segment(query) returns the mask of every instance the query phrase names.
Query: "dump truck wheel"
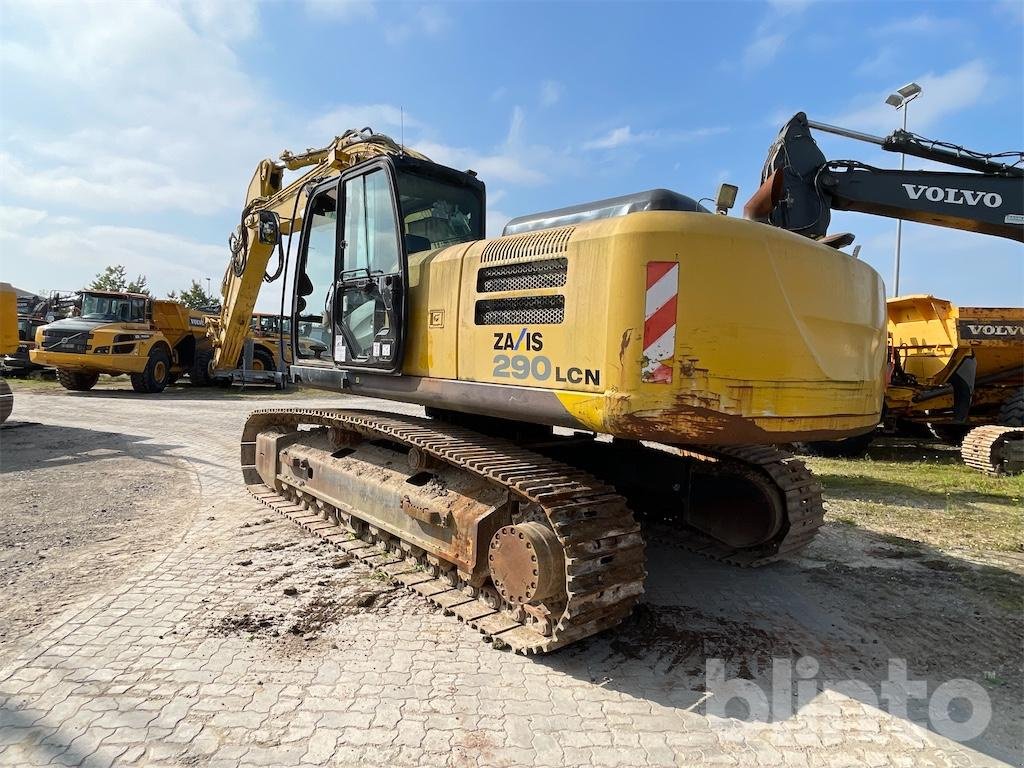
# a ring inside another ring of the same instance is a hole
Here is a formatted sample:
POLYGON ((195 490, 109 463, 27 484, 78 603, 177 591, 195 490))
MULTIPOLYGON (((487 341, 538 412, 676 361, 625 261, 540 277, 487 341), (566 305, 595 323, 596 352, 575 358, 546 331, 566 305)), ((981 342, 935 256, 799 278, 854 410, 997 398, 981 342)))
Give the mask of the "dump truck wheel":
POLYGON ((13 408, 13 393, 10 386, 5 379, 0 378, 0 424, 4 423, 8 419, 12 412, 13 408))
POLYGON ((189 374, 191 382, 194 386, 208 386, 212 383, 209 371, 209 365, 213 358, 212 350, 197 350, 194 362, 189 374))
POLYGON ((99 373, 79 373, 58 369, 57 372, 57 378, 60 384, 66 389, 72 391, 87 391, 92 389, 98 381, 99 373))
POLYGON ((959 447, 972 427, 966 425, 946 424, 935 424, 929 423, 928 426, 929 431, 935 438, 948 445, 959 447))
POLYGON ((860 458, 866 453, 874 438, 874 430, 865 434, 834 441, 820 441, 806 442, 797 444, 799 452, 813 456, 825 458, 860 458))
POLYGON ((261 347, 254 348, 253 363, 253 370, 276 371, 276 363, 273 355, 268 349, 261 347))
POLYGON ((1013 427, 1024 427, 1024 389, 1019 389, 1005 401, 1001 405, 997 421, 1000 426, 1013 427))
POLYGON ((164 347, 156 347, 150 351, 146 369, 140 374, 131 374, 131 380, 133 388, 136 392, 148 393, 157 393, 163 391, 170 381, 171 375, 171 363, 170 356, 164 347))
MULTIPOLYGON (((276 371, 276 363, 273 355, 267 348, 260 346, 255 346, 253 352, 252 366, 249 370, 262 372, 265 371, 276 371)), ((237 367, 241 370, 244 366, 244 353, 239 359, 237 367)))

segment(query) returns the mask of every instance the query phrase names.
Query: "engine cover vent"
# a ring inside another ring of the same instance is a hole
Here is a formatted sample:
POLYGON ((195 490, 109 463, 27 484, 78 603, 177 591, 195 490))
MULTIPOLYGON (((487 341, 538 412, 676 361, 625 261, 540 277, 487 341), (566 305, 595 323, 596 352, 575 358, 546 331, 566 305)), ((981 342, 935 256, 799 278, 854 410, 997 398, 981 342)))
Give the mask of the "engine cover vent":
POLYGON ((481 257, 481 263, 490 263, 512 259, 521 259, 545 255, 563 254, 567 251, 568 243, 574 231, 575 227, 563 227, 519 235, 502 237, 488 242, 481 257))
POLYGON ((560 258, 511 263, 481 268, 478 273, 477 290, 480 293, 510 291, 522 291, 534 289, 555 288, 566 284, 568 259, 560 258))
POLYGON ((521 297, 477 300, 475 310, 475 325, 506 325, 510 324, 521 325, 560 324, 564 320, 564 296, 560 295, 521 297))

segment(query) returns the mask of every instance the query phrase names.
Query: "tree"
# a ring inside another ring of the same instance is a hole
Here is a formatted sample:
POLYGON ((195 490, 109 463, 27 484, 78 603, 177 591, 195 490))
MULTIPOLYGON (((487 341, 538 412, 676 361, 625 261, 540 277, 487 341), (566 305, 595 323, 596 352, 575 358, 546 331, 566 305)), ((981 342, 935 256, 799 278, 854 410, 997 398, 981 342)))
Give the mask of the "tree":
POLYGON ((195 309, 199 309, 219 303, 218 297, 206 292, 197 280, 192 280, 189 288, 180 292, 171 291, 168 295, 168 299, 179 301, 191 308, 195 309))
POLYGON ((100 290, 135 293, 150 295, 147 283, 147 278, 143 275, 139 274, 133 282, 127 279, 126 270, 123 265, 112 265, 106 267, 103 272, 99 273, 87 288, 91 290, 100 290))

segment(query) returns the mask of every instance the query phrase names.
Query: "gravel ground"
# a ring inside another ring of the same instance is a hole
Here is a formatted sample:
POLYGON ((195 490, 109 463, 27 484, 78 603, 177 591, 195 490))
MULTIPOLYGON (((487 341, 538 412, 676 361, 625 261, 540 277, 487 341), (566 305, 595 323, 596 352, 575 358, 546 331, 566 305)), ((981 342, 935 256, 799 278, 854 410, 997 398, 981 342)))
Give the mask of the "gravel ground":
POLYGON ((199 498, 194 477, 182 460, 163 455, 162 448, 130 434, 14 421, 0 432, 0 579, 5 599, 0 605, 0 664, 23 645, 19 642, 36 627, 88 595, 111 589, 144 557, 183 530, 199 498))
MULTIPOLYGON (((438 691, 471 727, 458 726, 442 752, 386 753, 362 740, 365 727, 330 736, 352 764, 367 763, 469 765, 507 764, 511 753, 540 764, 546 728, 563 751, 560 765, 577 765, 576 740, 591 739, 589 764, 596 764, 601 735, 652 728, 651 738, 696 761, 778 749, 810 760, 861 749, 873 739, 890 759, 905 747, 904 764, 979 764, 990 758, 1021 764, 1024 690, 1021 568, 1004 553, 964 552, 832 521, 800 558, 751 572, 708 562, 659 539, 650 542, 646 602, 621 627, 548 656, 527 660, 490 650, 471 632, 252 503, 246 505, 236 472, 238 428, 248 409, 270 405, 210 390, 150 399, 116 391, 79 396, 41 391, 19 392, 14 421, 0 430, 0 581, 9 597, 0 607, 0 666, 60 622, 58 615, 95 604, 97 627, 107 627, 103 605, 144 599, 152 590, 195 595, 195 608, 174 612, 166 631, 193 673, 154 662, 159 644, 125 674, 181 677, 209 675, 210 660, 230 648, 231 667, 209 685, 243 702, 272 684, 293 691, 294 707, 328 706, 325 682, 344 687, 359 679, 380 713, 402 695, 407 715, 418 707, 411 685, 438 691), (880 691, 890 658, 907 659, 909 678, 927 681, 929 692, 954 677, 976 681, 993 703, 993 723, 964 756, 949 745, 920 753, 924 730, 902 733, 907 723, 928 724, 926 706, 913 704, 904 721, 838 697, 829 681, 857 679, 880 691), (708 726, 700 705, 708 658, 724 659, 728 675, 770 686, 773 659, 817 659, 823 691, 802 713, 733 743, 723 731, 695 754, 687 729, 708 726), (524 683, 550 693, 553 698, 519 712, 524 683), (476 696, 481 664, 503 670, 476 696), (389 666, 398 655, 411 657, 415 673, 403 674, 389 666), (527 717, 534 735, 510 753, 527 717), (795 746, 790 731, 805 733, 818 747, 795 746), (537 707, 551 705, 554 713, 536 722, 537 707)), ((216 756, 247 745, 249 759, 278 736, 238 726, 249 710, 240 702, 235 724, 217 733, 216 756)), ((842 519, 859 500, 851 488, 829 500, 831 520, 842 519)), ((405 739, 419 721, 412 715, 392 721, 391 738, 405 739)), ((877 501, 892 485, 864 486, 864 497, 877 501)), ((206 692, 188 696, 196 712, 204 711, 206 692)), ((355 707, 360 697, 330 700, 330 706, 355 707)), ((344 404, 365 407, 373 402, 349 400, 344 404)), ((150 613, 137 618, 142 633, 150 613)))

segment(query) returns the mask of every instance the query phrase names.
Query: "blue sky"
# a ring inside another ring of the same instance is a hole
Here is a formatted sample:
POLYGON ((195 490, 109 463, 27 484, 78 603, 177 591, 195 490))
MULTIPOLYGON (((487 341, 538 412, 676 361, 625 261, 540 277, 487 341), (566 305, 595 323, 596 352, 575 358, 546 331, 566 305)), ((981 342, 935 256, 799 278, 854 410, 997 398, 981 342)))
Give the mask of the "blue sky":
MULTIPOLYGON (((1024 148, 1024 0, 962 3, 869 2, 481 3, 306 2, 24 3, 1 0, 0 10, 0 278, 31 290, 79 288, 109 262, 146 274, 158 294, 210 276, 216 286, 227 262, 226 238, 237 218, 250 175, 259 158, 322 144, 347 128, 367 125, 398 137, 404 121, 404 141, 443 163, 476 170, 488 185, 490 234, 515 215, 661 186, 695 197, 712 195, 721 180, 740 185, 740 205, 756 189, 767 148, 786 119, 800 109, 813 118, 880 135, 897 126, 898 115, 882 101, 891 90, 915 79, 925 92, 910 108, 910 129, 987 152, 1024 148)), ((930 292, 963 304, 1024 305, 1024 247, 1010 241, 907 223, 904 227, 902 293, 930 292)), ((853 214, 835 214, 832 231, 854 231, 865 258, 891 283, 895 221, 853 214)), ((898 168, 899 157, 847 139, 818 136, 826 156, 898 168)))

